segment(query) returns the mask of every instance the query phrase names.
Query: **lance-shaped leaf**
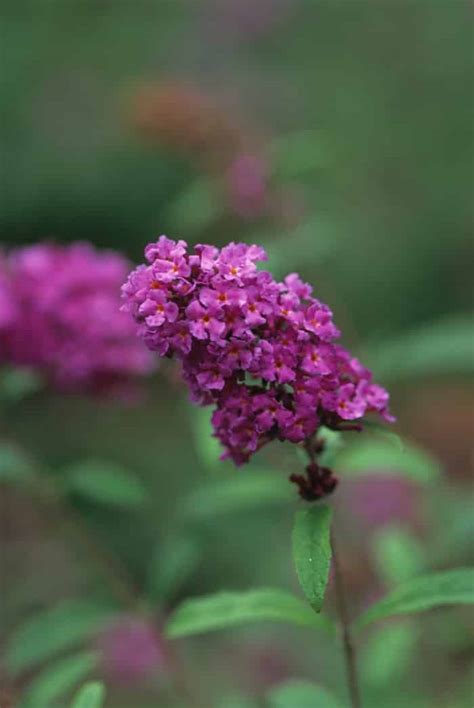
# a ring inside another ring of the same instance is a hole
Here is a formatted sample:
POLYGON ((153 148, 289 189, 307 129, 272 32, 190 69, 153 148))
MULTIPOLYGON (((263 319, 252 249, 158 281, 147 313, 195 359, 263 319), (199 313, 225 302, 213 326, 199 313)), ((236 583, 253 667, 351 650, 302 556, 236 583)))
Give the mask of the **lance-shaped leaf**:
POLYGON ((272 504, 288 504, 292 498, 290 486, 285 478, 270 471, 249 470, 244 472, 236 474, 217 483, 206 485, 192 493, 184 502, 182 510, 186 518, 195 520, 212 519, 218 514, 227 514, 239 512, 272 504))
POLYGON ((100 655, 96 652, 81 652, 62 659, 49 666, 36 677, 30 686, 26 691, 21 704, 21 708, 44 708, 54 705, 56 701, 74 689, 78 683, 86 679, 100 663, 100 655))
POLYGON ((417 643, 419 634, 417 626, 411 617, 395 624, 391 623, 385 626, 381 626, 375 634, 370 637, 369 641, 363 648, 359 661, 359 667, 363 682, 368 688, 389 687, 405 676, 410 667, 416 664, 417 643))
POLYGON ((407 379, 416 376, 426 376, 456 373, 472 373, 474 362, 473 352, 474 338, 471 319, 464 317, 444 319, 427 325, 393 339, 368 347, 361 357, 384 382, 407 379))
POLYGON ((92 460, 88 460, 76 464, 64 471, 63 480, 66 490, 74 493, 98 503, 122 507, 134 507, 142 505, 148 498, 147 492, 140 480, 128 470, 109 462, 92 460))
POLYGON ((149 600, 163 602, 169 599, 194 572, 200 561, 200 549, 195 537, 181 535, 177 535, 157 544, 151 559, 148 575, 146 593, 149 600))
POLYGON ((31 369, 14 367, 5 367, 0 370, 0 401, 10 404, 16 403, 39 390, 42 385, 41 379, 37 373, 31 369))
POLYGON ((382 529, 373 537, 372 548, 376 568, 380 576, 388 587, 393 587, 420 575, 425 569, 425 553, 422 543, 413 535, 408 532, 404 527, 393 525, 382 529))
POLYGON ((274 621, 330 630, 332 626, 329 620, 317 615, 300 599, 282 590, 264 588, 241 592, 223 592, 185 601, 171 616, 166 627, 166 633, 169 638, 175 638, 212 631, 259 621, 274 621))
POLYGON ((103 683, 98 681, 89 681, 77 693, 73 701, 71 708, 102 708, 105 695, 105 688, 103 683))
POLYGON ((273 688, 268 695, 268 704, 269 708, 341 708, 339 701, 324 688, 306 681, 292 680, 273 688))
POLYGON ((317 612, 321 610, 328 578, 331 557, 330 528, 332 513, 331 508, 325 505, 317 505, 309 509, 297 512, 293 533, 293 556, 299 581, 304 592, 311 605, 317 612))
POLYGON ((347 446, 338 453, 335 459, 334 464, 336 471, 347 475, 356 476, 374 473, 381 474, 387 473, 394 474, 400 474, 419 483, 428 484, 438 479, 441 473, 441 466, 433 457, 423 450, 404 441, 402 450, 398 445, 394 445, 390 439, 377 438, 373 439, 366 439, 347 446))
POLYGON ((424 575, 404 583, 384 598, 370 607, 356 622, 356 627, 361 628, 371 623, 388 617, 425 611, 442 605, 465 604, 474 603, 474 569, 463 568, 424 575))
POLYGON ((4 442, 0 442, 0 482, 21 482, 28 481, 33 477, 34 472, 26 456, 17 448, 13 445, 4 442))
POLYGON ((14 632, 7 647, 5 662, 8 669, 13 674, 26 670, 64 650, 71 648, 95 635, 113 616, 114 610, 109 607, 83 600, 70 600, 62 603, 52 609, 39 613, 28 619, 14 632))

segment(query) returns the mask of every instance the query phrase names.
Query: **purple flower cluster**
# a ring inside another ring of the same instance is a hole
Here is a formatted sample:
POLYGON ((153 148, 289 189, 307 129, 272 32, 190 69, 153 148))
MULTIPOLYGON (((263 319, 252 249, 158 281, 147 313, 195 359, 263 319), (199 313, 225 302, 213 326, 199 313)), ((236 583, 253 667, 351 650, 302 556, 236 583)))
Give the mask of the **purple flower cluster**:
POLYGON ((234 212, 244 219, 254 218, 262 215, 267 205, 268 199, 267 171, 265 163, 261 158, 250 154, 241 154, 232 162, 227 171, 227 184, 231 206, 234 212))
POLYGON ((166 669, 166 661, 165 650, 162 638, 152 624, 144 618, 133 616, 124 616, 117 619, 100 634, 98 643, 102 653, 105 672, 113 680, 123 683, 143 680, 157 673, 166 669))
POLYGON ((161 236, 157 243, 149 244, 144 251, 148 265, 141 265, 131 273, 122 290, 125 301, 123 309, 131 313, 138 324, 138 332, 149 348, 163 356, 178 358, 194 401, 200 405, 217 404, 212 419, 216 436, 225 447, 224 457, 231 457, 237 465, 248 461, 251 455, 271 440, 278 439, 297 443, 310 439, 321 424, 340 429, 344 422, 360 419, 367 413, 377 412, 387 421, 393 420, 388 411, 388 393, 372 381, 372 374, 334 340, 341 334, 333 322, 331 309, 311 295, 312 289, 295 274, 288 275, 283 282, 276 282, 269 272, 258 270, 255 262, 267 259, 264 250, 257 246, 231 243, 220 250, 210 245, 197 245, 190 254, 186 243, 161 236))
POLYGON ((68 246, 42 244, 14 249, 6 256, 0 254, 0 363, 34 367, 40 371, 55 385, 61 389, 104 391, 110 392, 135 377, 150 372, 153 365, 152 356, 136 337, 135 328, 128 317, 120 311, 120 287, 130 267, 129 262, 118 253, 97 251, 87 243, 78 243, 68 246))

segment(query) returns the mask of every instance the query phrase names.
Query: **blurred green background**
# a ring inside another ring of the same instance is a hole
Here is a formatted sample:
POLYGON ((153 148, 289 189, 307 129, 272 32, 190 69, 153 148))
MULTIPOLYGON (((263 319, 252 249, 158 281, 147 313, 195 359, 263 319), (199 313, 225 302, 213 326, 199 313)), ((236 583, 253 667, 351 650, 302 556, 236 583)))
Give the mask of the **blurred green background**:
MULTIPOLYGON (((315 285, 316 295, 331 305, 348 344, 361 354, 392 393, 398 432, 427 451, 428 459, 401 462, 385 439, 383 456, 370 458, 367 468, 343 479, 336 498, 345 565, 354 613, 395 583, 420 571, 468 564, 470 549, 470 487, 473 341, 469 323, 472 300, 472 4, 467 0, 340 1, 280 0, 22 0, 2 3, 1 232, 7 247, 53 238, 62 242, 86 239, 140 261, 144 245, 162 233, 194 243, 258 242, 268 247, 271 267, 278 276, 296 270, 315 285), (250 195, 231 169, 240 156, 257 156, 264 195, 250 195)), ((133 407, 39 391, 4 402, 1 437, 41 477, 60 486, 65 472, 79 463, 126 470, 134 478, 111 504, 72 493, 64 519, 51 516, 48 499, 35 499, 28 483, 2 487, 2 670, 5 706, 15 704, 49 665, 50 655, 15 663, 11 644, 26 621, 73 598, 94 596, 107 603, 113 595, 114 574, 140 590, 160 618, 183 597, 221 589, 271 585, 296 588, 288 536, 296 503, 292 489, 249 504, 245 493, 207 503, 203 484, 213 489, 241 473, 217 462, 207 444, 207 420, 192 410, 172 368, 164 364, 133 407), (95 541, 77 546, 68 526, 77 516, 95 541), (105 550, 106 559, 96 559, 95 542, 105 550), (174 564, 169 583, 161 574, 174 564)), ((471 705, 472 640, 465 610, 457 608, 381 627, 361 639, 361 667, 367 706, 464 707, 471 705)), ((177 642, 174 648, 198 706, 256 706, 268 688, 288 677, 314 679, 344 697, 339 649, 302 631, 260 627, 177 642)), ((107 707, 185 706, 172 692, 169 666, 154 664, 139 681, 95 668, 107 677, 107 707)), ((257 476, 270 469, 279 481, 298 464, 287 449, 266 453, 252 465, 257 476)), ((94 632, 78 633, 86 651, 98 644, 94 632)), ((69 686, 48 705, 67 705, 69 686)), ((33 628, 33 644, 50 631, 33 628)))

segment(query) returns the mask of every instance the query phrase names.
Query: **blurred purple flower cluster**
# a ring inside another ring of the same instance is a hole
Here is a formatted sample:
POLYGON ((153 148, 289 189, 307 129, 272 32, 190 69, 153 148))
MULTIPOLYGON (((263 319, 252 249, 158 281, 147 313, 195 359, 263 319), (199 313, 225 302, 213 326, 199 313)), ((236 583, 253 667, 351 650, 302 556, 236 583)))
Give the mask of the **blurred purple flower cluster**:
POLYGON ((112 624, 100 635, 98 644, 103 656, 104 668, 108 676, 115 681, 127 682, 144 680, 155 672, 164 670, 166 662, 164 645, 161 637, 150 621, 137 617, 131 616, 121 618, 112 624))
POLYGON ((217 404, 212 419, 216 435, 226 449, 224 457, 230 457, 237 465, 248 461, 252 454, 273 439, 286 440, 296 443, 309 439, 322 424, 338 429, 344 422, 362 418, 367 412, 377 412, 386 420, 393 420, 388 411, 388 393, 372 381, 371 373, 334 341, 340 334, 333 322, 330 309, 311 295, 312 289, 295 274, 288 275, 283 282, 276 282, 269 272, 257 270, 256 262, 267 258, 264 250, 257 246, 231 243, 220 250, 210 245, 197 245, 190 254, 184 241, 177 242, 161 236, 157 243, 148 244, 144 252, 149 265, 141 265, 132 272, 123 288, 124 310, 130 312, 138 324, 138 332, 149 348, 163 356, 178 358, 194 401, 201 405, 217 404))
POLYGON ((120 311, 120 287, 131 265, 122 255, 109 251, 98 251, 87 243, 76 243, 68 246, 41 244, 15 249, 0 258, 0 363, 36 368, 61 390, 110 391, 138 376, 150 372, 153 362, 150 354, 142 346, 128 317, 120 311))
POLYGON ((264 160, 254 155, 248 154, 241 154, 232 162, 227 171, 227 179, 230 202, 234 212, 244 219, 251 219, 262 215, 267 205, 268 198, 267 177, 267 167, 264 160))
MULTIPOLYGON (((11 278, 8 271, 7 260, 4 254, 0 251, 0 344, 2 341, 2 333, 5 333, 14 321, 16 312, 16 307, 11 286, 11 278)), ((3 347, 0 350, 0 360, 1 362, 3 347)))

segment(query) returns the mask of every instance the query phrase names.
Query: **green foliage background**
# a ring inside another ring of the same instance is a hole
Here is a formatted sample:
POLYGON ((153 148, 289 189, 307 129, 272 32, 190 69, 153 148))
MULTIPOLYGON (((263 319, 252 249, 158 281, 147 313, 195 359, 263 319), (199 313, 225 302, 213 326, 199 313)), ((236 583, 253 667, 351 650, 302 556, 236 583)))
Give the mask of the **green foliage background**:
MULTIPOLYGON (((411 438, 402 455, 396 444, 369 432, 367 447, 341 451, 340 526, 354 611, 368 606, 372 591, 386 591, 415 575, 470 563, 469 446, 473 341, 470 325, 472 241, 472 4, 466 0, 410 0, 406 1, 253 0, 253 13, 273 7, 267 32, 240 29, 231 8, 239 0, 21 0, 1 3, 2 41, 0 152, 2 176, 0 227, 6 247, 52 238, 64 242, 82 239, 122 251, 138 262, 145 244, 160 234, 221 244, 232 239, 266 243, 276 274, 297 270, 314 283, 317 296, 331 304, 348 344, 360 351, 392 391, 399 432, 411 438), (208 94, 262 146, 271 167, 271 189, 293 193, 307 205, 304 217, 295 225, 267 218, 245 220, 222 208, 222 188, 189 155, 143 139, 129 119, 134 93, 143 82, 186 82, 208 94), (401 471, 414 485, 415 520, 393 519, 390 528, 367 530, 351 506, 351 495, 366 473, 401 471)), ((67 525, 78 516, 162 617, 186 596, 272 586, 300 592, 291 564, 290 528, 297 503, 284 478, 299 464, 288 449, 270 451, 240 478, 230 465, 215 462, 215 449, 207 446, 207 421, 191 409, 169 366, 163 365, 138 405, 129 407, 33 390, 14 401, 20 382, 10 381, 1 416, 2 542, 2 675, 13 694, 65 685, 57 700, 71 700, 76 688, 69 676, 85 682, 97 648, 80 620, 84 607, 66 614, 69 631, 80 625, 77 655, 56 651, 64 672, 39 684, 36 665, 21 670, 10 661, 22 623, 77 597, 93 597, 110 608, 113 594, 86 546, 78 551, 67 525), (49 495, 36 497, 33 477, 61 490, 71 517, 55 519, 49 512, 49 495)), ((177 652, 205 706, 251 706, 269 690, 269 706, 317 699, 305 682, 315 680, 345 700, 340 655, 324 638, 283 626, 257 627, 179 641, 177 652), (301 682, 281 690, 273 686, 287 677, 301 682), (266 657, 278 668, 264 672, 266 657)), ((469 706, 469 664, 473 650, 462 607, 373 629, 361 641, 361 668, 368 706, 469 706)), ((121 708, 181 705, 159 669, 147 684, 119 688, 108 681, 105 705, 121 708)))

